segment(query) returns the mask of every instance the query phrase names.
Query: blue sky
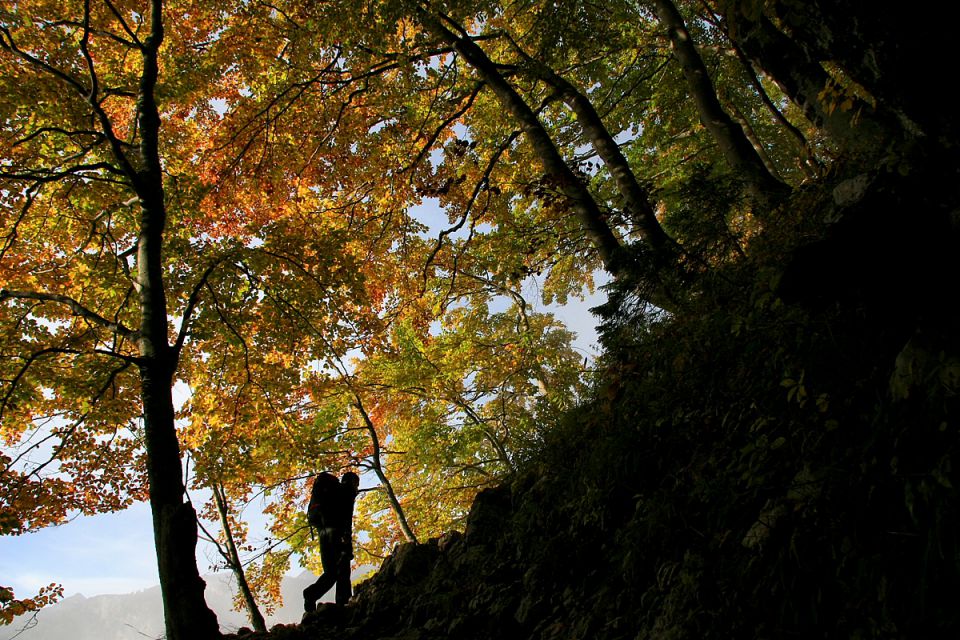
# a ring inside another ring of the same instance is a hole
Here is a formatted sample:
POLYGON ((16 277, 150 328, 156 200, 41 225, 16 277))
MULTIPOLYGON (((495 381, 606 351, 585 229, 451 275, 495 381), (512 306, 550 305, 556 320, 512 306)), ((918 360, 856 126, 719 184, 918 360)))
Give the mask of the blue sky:
POLYGON ((126 593, 149 587, 158 583, 149 507, 144 503, 139 503, 120 513, 78 518, 66 524, 19 536, 0 536, 0 584, 14 588, 17 597, 31 597, 42 586, 55 582, 64 586, 66 595, 81 593, 88 596, 107 593, 126 593))

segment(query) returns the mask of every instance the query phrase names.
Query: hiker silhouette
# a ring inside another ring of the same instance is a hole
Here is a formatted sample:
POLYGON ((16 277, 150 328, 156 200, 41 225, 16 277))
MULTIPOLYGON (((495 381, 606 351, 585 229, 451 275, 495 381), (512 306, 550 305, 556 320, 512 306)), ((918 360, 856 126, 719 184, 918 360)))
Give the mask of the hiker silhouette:
POLYGON ((308 511, 308 521, 318 532, 323 573, 315 583, 303 590, 305 613, 316 611, 316 602, 336 584, 335 602, 339 605, 345 605, 352 595, 350 573, 351 561, 353 557, 352 526, 354 502, 359 490, 359 476, 352 472, 343 473, 339 483, 331 473, 323 472, 314 479, 308 511))

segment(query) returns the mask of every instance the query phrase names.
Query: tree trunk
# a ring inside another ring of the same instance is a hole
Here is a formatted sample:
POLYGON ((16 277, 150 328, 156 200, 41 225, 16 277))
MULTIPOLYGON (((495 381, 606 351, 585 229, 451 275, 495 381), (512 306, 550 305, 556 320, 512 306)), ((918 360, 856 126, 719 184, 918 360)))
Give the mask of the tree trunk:
POLYGON ((155 334, 148 334, 146 330, 150 315, 156 315, 149 291, 144 302, 144 336, 141 340, 141 373, 145 442, 150 498, 159 575, 164 606, 166 637, 171 640, 182 640, 214 638, 220 636, 215 615, 206 605, 203 595, 205 584, 199 575, 196 563, 197 523, 196 514, 191 505, 185 502, 180 453, 175 430, 171 387, 173 366, 169 359, 169 348, 165 343, 159 343, 155 334))
POLYGON ((460 56, 474 69, 491 89, 504 107, 517 121, 543 163, 548 174, 555 179, 561 192, 566 196, 598 252, 606 270, 616 277, 627 275, 622 245, 606 221, 596 202, 583 183, 568 166, 535 113, 506 80, 483 50, 471 38, 458 36, 445 27, 437 16, 425 9, 418 11, 419 20, 426 30, 455 49, 460 56))
POLYGON ((764 207, 770 207, 789 190, 785 184, 770 174, 742 130, 722 108, 709 75, 680 14, 675 5, 668 0, 655 0, 656 15, 667 32, 674 54, 679 61, 699 114, 700 120, 716 141, 724 157, 733 170, 745 180, 748 190, 755 202, 764 207))
POLYGON ((168 341, 168 322, 162 263, 163 233, 166 217, 158 142, 160 119, 154 93, 158 75, 157 52, 163 39, 162 8, 160 0, 152 2, 151 31, 142 48, 143 64, 137 107, 138 124, 141 138, 140 151, 142 166, 132 177, 141 208, 138 239, 137 274, 141 320, 139 344, 141 385, 147 470, 160 582, 163 599, 167 640, 187 640, 220 637, 216 616, 206 605, 203 594, 205 585, 196 566, 197 518, 192 506, 185 501, 180 451, 175 428, 172 387, 177 358, 168 341))
POLYGON ((370 437, 373 451, 371 455, 371 466, 383 486, 402 533, 408 542, 418 542, 416 537, 406 518, 405 513, 387 476, 382 468, 380 442, 376 429, 359 396, 355 394, 355 401, 354 405, 360 413, 370 437))
POLYGON ((736 105, 730 103, 733 119, 738 123, 768 172, 777 179, 783 181, 783 179, 773 161, 769 156, 762 142, 747 118, 739 109, 736 105))
POLYGON ((221 552, 237 582, 237 587, 243 599, 249 620, 255 631, 262 632, 267 632, 265 620, 258 606, 248 583, 230 525, 226 496, 222 484, 215 483, 212 488, 215 503, 225 538, 224 543, 226 548, 221 552))

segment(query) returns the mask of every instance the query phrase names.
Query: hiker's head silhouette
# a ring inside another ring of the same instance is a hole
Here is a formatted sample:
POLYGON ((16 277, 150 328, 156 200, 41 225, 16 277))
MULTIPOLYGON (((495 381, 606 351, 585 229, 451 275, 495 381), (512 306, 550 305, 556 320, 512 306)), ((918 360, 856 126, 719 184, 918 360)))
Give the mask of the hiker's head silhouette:
POLYGON ((352 472, 345 472, 341 477, 341 483, 351 486, 354 490, 358 490, 360 481, 359 477, 356 473, 352 472))

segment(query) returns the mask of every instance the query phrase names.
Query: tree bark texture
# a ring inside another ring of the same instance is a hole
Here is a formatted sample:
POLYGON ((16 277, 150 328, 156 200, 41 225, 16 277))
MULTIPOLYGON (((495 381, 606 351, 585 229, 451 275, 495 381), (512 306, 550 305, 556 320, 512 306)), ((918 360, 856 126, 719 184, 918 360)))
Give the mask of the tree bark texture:
POLYGON ((141 363, 140 368, 150 501, 159 574, 163 599, 167 637, 171 640, 205 639, 219 637, 217 618, 206 605, 203 594, 205 585, 198 572, 195 555, 197 539, 197 516, 191 505, 185 502, 180 453, 175 431, 172 392, 172 362, 157 354, 149 355, 158 346, 154 337, 141 338, 141 363))

